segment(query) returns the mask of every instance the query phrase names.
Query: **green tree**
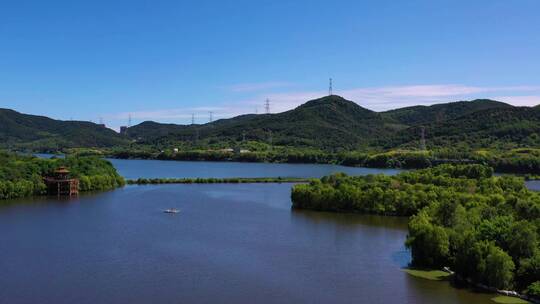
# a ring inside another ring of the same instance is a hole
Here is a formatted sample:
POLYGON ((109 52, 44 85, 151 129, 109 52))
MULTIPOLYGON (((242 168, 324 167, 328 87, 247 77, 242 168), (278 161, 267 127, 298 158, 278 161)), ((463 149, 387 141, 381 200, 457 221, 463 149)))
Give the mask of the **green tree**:
POLYGON ((530 284, 536 281, 540 281, 540 252, 536 251, 532 257, 520 260, 520 265, 517 274, 517 279, 518 287, 522 288, 526 288, 530 284))
POLYGON ((439 268, 443 266, 447 261, 449 250, 449 238, 444 228, 431 224, 429 216, 424 212, 422 212, 417 215, 413 216, 409 224, 409 234, 405 245, 411 249, 412 255, 412 264, 418 266, 439 268))
POLYGON ((485 280, 488 285, 501 289, 508 289, 512 288, 513 284, 513 272, 515 268, 514 263, 509 255, 500 248, 494 245, 490 245, 488 250, 488 254, 486 258, 485 280))
POLYGON ((539 247, 537 231, 537 227, 530 222, 523 220, 513 224, 510 229, 510 232, 508 236, 508 249, 509 253, 514 259, 514 261, 519 261, 520 258, 526 258, 530 257, 537 251, 539 247))
POLYGON ((525 291, 526 294, 533 297, 540 298, 540 281, 537 281, 529 285, 525 291))

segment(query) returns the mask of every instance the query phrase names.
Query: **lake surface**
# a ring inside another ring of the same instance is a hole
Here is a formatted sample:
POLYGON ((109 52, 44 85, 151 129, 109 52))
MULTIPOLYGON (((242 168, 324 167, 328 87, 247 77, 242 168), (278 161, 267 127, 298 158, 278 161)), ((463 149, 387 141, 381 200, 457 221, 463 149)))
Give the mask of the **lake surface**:
MULTIPOLYGON (((350 167, 337 165, 319 164, 303 164, 267 163, 223 162, 195 161, 173 161, 151 160, 142 160, 108 159, 113 164, 120 174, 127 179, 148 178, 220 178, 243 177, 251 178, 256 177, 287 177, 310 178, 318 178, 335 173, 342 172, 352 176, 356 175, 381 174, 394 175, 405 170, 395 169, 388 169, 357 167, 350 167)), ((540 191, 540 181, 526 181, 525 184, 531 190, 540 191)), ((46 153, 43 157, 50 156, 46 153)))
POLYGON ((530 190, 539 191, 540 191, 540 180, 530 180, 532 181, 527 181, 525 182, 527 186, 530 190))
POLYGON ((410 276, 400 269, 410 261, 410 253, 402 246, 407 232, 405 218, 381 217, 291 210, 290 191, 291 184, 201 184, 197 185, 164 185, 130 186, 114 191, 83 196, 70 200, 45 199, 11 201, 0 206, 0 303, 293 303, 490 303, 489 296, 452 288, 448 283, 424 280, 410 276), (172 207, 182 209, 177 215, 165 214, 161 210, 172 207))
MULTIPOLYGON (((401 218, 291 210, 290 191, 292 184, 184 184, 129 186, 109 192, 82 195, 73 199, 42 198, 6 201, 0 207, 0 303, 317 303, 491 303, 491 296, 454 288, 445 282, 436 282, 413 277, 401 271, 410 262, 410 253, 403 245, 407 232, 407 219, 401 218), (164 214, 162 210, 174 207, 182 210, 179 215, 164 214)), ((275 164, 216 162, 188 162, 112 159, 113 163, 122 175, 131 179, 142 177, 317 177, 343 171, 351 175, 377 173, 394 174, 400 171, 310 164, 275 164)))
MULTIPOLYGON (((287 177, 310 178, 317 178, 339 172, 343 172, 349 175, 385 174, 393 175, 403 171, 399 169, 386 169, 355 167, 350 167, 337 165, 319 164, 291 164, 267 163, 223 162, 197 161, 177 161, 108 159, 113 164, 120 174, 127 179, 148 178, 225 178, 244 177, 248 178, 257 177, 287 177)), ((535 191, 540 191, 540 181, 526 181, 525 183, 528 188, 535 191)), ((63 157, 63 155, 44 154, 42 153, 33 155, 44 158, 63 157)))
POLYGON ((334 173, 341 172, 351 175, 362 175, 382 173, 387 174, 395 174, 401 171, 394 169, 379 169, 320 164, 299 164, 265 163, 227 162, 193 161, 178 161, 144 160, 109 159, 122 176, 128 179, 145 178, 220 178, 243 177, 251 178, 256 177, 287 177, 310 178, 320 177, 334 173))

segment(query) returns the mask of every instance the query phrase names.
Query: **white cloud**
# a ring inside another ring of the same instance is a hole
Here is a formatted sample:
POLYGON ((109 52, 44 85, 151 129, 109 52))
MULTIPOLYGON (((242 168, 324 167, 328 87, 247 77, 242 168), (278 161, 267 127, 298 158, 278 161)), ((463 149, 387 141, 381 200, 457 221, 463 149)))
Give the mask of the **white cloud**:
POLYGON ((250 92, 280 88, 281 88, 293 85, 292 84, 285 82, 264 82, 260 83, 242 83, 228 86, 224 87, 233 92, 250 92))
POLYGON ((527 96, 503 96, 495 97, 496 100, 502 101, 517 106, 533 106, 540 105, 540 95, 529 95, 527 96))
POLYGON ((106 122, 110 123, 111 127, 118 131, 121 125, 126 125, 130 116, 131 116, 133 125, 146 121, 154 121, 168 123, 177 123, 184 124, 191 123, 192 115, 195 115, 195 123, 207 123, 210 118, 210 113, 211 111, 213 120, 234 117, 242 114, 246 114, 245 110, 245 106, 241 107, 238 104, 237 106, 221 107, 222 106, 208 107, 195 107, 177 108, 161 109, 144 111, 125 112, 109 114, 103 116, 106 122))
POLYGON ((117 119, 127 119, 131 115, 132 119, 141 120, 148 120, 171 119, 176 119, 191 118, 192 114, 197 113, 197 114, 201 113, 218 112, 223 112, 226 108, 218 107, 198 107, 194 108, 178 108, 164 109, 143 111, 125 112, 113 114, 106 115, 105 118, 114 120, 117 119))
POLYGON ((521 91, 540 90, 540 87, 526 86, 492 87, 485 87, 469 86, 454 84, 444 84, 440 85, 421 85, 399 86, 380 87, 370 88, 362 88, 349 90, 345 91, 366 96, 389 97, 394 97, 401 98, 405 97, 424 98, 428 98, 454 96, 462 96, 466 95, 484 93, 506 91, 521 91))

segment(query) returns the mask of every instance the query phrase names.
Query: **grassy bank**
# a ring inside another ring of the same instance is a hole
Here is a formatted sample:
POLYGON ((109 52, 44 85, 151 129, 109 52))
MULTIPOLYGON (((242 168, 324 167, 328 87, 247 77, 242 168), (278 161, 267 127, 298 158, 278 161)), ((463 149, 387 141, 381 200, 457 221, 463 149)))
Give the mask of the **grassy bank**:
POLYGON ((413 276, 425 279, 436 281, 442 281, 448 279, 448 277, 452 275, 450 273, 439 270, 424 269, 410 268, 404 268, 403 271, 413 276))
POLYGON ((491 299, 493 301, 496 303, 507 304, 527 304, 531 302, 529 302, 520 298, 514 297, 504 296, 500 295, 502 296, 497 296, 491 299))

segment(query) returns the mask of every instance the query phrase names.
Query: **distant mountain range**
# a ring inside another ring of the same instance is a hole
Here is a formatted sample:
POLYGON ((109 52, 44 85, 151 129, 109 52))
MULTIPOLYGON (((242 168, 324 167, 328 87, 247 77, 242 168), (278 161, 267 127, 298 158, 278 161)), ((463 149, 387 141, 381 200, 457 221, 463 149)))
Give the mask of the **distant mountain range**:
POLYGON ((114 131, 103 126, 89 122, 81 121, 67 121, 55 120, 47 117, 24 114, 8 109, 0 109, 0 146, 7 147, 43 149, 48 149, 52 150, 70 147, 108 147, 126 144, 128 140, 122 137, 114 131))
POLYGON ((231 146, 245 139, 286 146, 309 147, 328 150, 345 149, 412 147, 418 146, 420 130, 423 126, 428 144, 434 146, 465 143, 473 146, 510 144, 515 146, 524 144, 533 145, 540 144, 538 137, 540 133, 540 107, 515 107, 505 103, 486 99, 421 106, 407 107, 384 112, 374 112, 336 95, 332 95, 309 101, 292 110, 275 114, 243 115, 199 125, 165 124, 147 121, 128 129, 127 135, 121 135, 102 126, 88 122, 55 120, 40 116, 28 115, 5 109, 0 109, 0 139, 3 146, 42 147, 106 147, 119 146, 135 141, 140 144, 165 146, 180 143, 196 143, 206 145, 218 144, 231 146))
POLYGON ((437 104, 429 106, 413 106, 382 112, 381 114, 389 120, 401 123, 405 125, 411 126, 424 124, 437 123, 454 119, 476 112, 489 109, 500 108, 506 109, 513 108, 511 105, 501 102, 485 99, 478 99, 471 101, 461 101, 449 103, 437 104))
POLYGON ((241 141, 244 137, 248 140, 254 140, 267 142, 271 140, 273 144, 280 145, 322 147, 338 147, 353 148, 361 144, 367 144, 370 138, 385 136, 390 132, 380 114, 361 107, 355 103, 336 96, 329 96, 323 98, 312 100, 292 110, 276 114, 244 115, 228 119, 223 119, 210 123, 202 125, 175 126, 158 124, 151 122, 145 122, 129 129, 128 133, 131 137, 141 139, 149 143, 157 141, 193 140, 197 135, 199 140, 205 140, 209 142, 230 142, 241 141))
POLYGON ((537 143, 536 134, 540 134, 540 107, 515 107, 502 102, 484 99, 437 104, 429 106, 413 106, 382 112, 375 112, 364 108, 339 96, 332 95, 310 101, 292 110, 276 114, 244 115, 203 125, 176 125, 145 122, 129 129, 129 133, 132 138, 150 144, 168 144, 181 141, 205 140, 209 143, 220 142, 237 142, 243 139, 270 142, 270 137, 274 145, 302 146, 333 150, 337 148, 346 149, 413 147, 419 147, 420 128, 424 127, 428 145, 439 146, 462 143, 472 146, 481 146, 498 145, 507 143, 513 146, 528 143, 532 145, 537 143))
MULTIPOLYGON (((494 107, 472 112, 466 115, 447 120, 426 122, 424 127, 426 135, 432 146, 443 146, 451 144, 466 144, 473 147, 490 147, 507 148, 520 146, 521 147, 540 147, 540 107, 516 107, 509 106, 505 107, 494 107)), ((413 126, 399 133, 397 137, 401 138, 403 143, 418 137, 420 126, 413 126)))

